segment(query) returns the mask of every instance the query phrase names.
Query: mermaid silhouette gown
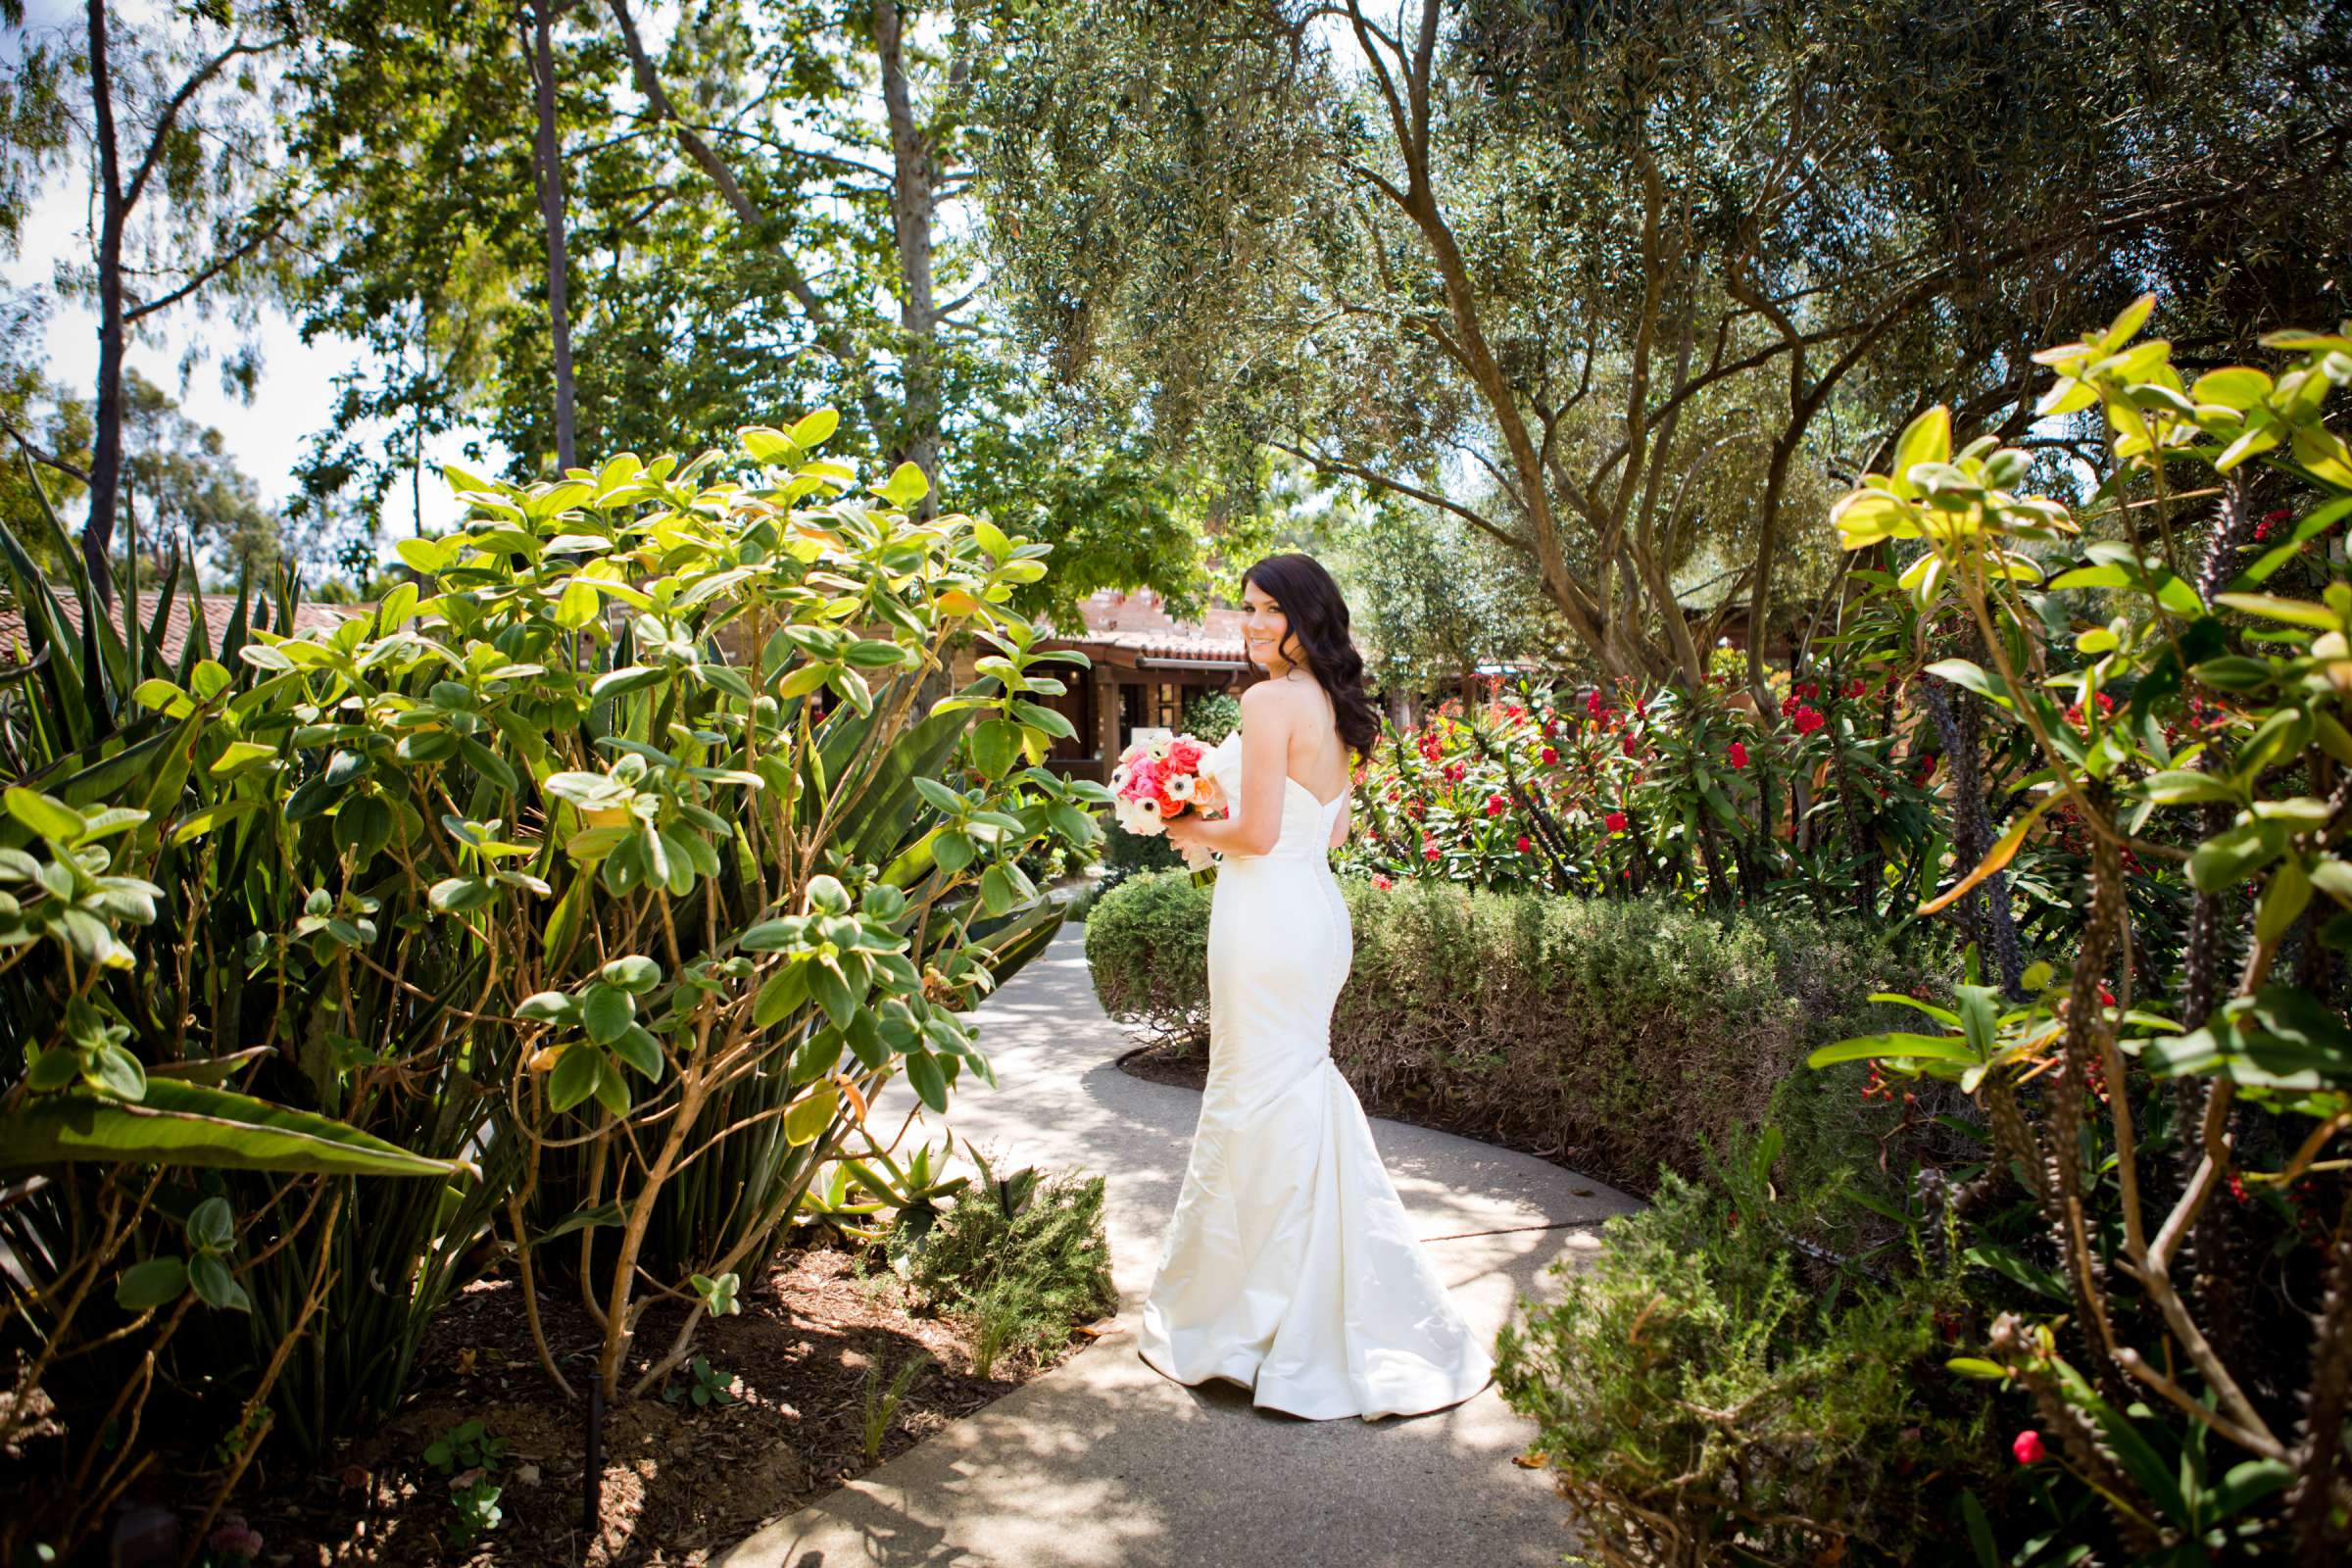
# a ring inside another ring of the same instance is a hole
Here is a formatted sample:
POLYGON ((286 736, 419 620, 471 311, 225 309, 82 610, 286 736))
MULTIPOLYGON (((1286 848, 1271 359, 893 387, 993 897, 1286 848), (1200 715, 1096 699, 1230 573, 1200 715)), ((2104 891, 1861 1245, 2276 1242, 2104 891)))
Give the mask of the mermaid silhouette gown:
MULTIPOLYGON (((1254 1404, 1311 1419, 1413 1414, 1444 1408, 1472 1396, 1490 1380, 1492 1364, 1416 1240, 1355 1095, 1329 1056, 1329 1016, 1352 961, 1350 918, 1328 860, 1327 841, 1341 802, 1324 803, 1286 776, 1279 840, 1265 856, 1225 856, 1214 891, 1208 947, 1211 1056, 1195 1141, 1143 1321, 1140 1353, 1157 1371, 1187 1385, 1220 1377, 1252 1389, 1254 1404)), ((1234 734, 1203 761, 1231 801, 1242 800, 1240 737, 1234 734)))

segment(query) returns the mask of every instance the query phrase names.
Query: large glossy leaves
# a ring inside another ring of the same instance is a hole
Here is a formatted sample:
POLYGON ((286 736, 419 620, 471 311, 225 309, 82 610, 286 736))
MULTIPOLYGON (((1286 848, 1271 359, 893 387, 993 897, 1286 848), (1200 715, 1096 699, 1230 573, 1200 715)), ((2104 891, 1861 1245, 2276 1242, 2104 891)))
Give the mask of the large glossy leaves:
POLYGON ((143 1100, 136 1103, 83 1092, 30 1099, 0 1119, 0 1166, 31 1166, 74 1161, 127 1162, 302 1173, 443 1178, 466 1170, 464 1163, 415 1154, 339 1121, 207 1085, 151 1077, 143 1100))

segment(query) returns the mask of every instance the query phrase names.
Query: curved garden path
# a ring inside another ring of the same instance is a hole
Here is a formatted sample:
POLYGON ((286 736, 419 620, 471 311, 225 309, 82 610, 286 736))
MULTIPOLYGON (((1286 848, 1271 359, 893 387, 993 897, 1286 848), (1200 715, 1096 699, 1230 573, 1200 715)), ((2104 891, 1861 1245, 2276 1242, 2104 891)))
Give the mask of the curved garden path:
MULTIPOLYGON (((1222 1383, 1192 1390, 1162 1379, 1137 1357, 1135 1330, 1198 1115, 1198 1094, 1130 1077, 1114 1061, 1132 1044, 1098 1006, 1075 926, 978 1013, 1002 1087, 994 1093, 968 1079, 952 1108, 955 1130, 1022 1163, 1080 1168, 1108 1177, 1107 1226, 1121 1311, 1099 1340, 1048 1374, 804 1509, 775 1521, 715 1560, 729 1568, 1205 1568, 1556 1564, 1569 1544, 1563 1510, 1544 1473, 1512 1464, 1534 1433, 1490 1388, 1455 1409, 1408 1419, 1310 1423, 1253 1408, 1246 1392, 1222 1383)), ((1376 1120, 1376 1142, 1440 1269, 1471 1322, 1491 1338, 1521 1293, 1543 1294, 1550 1261, 1596 1248, 1599 1223, 1638 1205, 1626 1196, 1535 1158, 1435 1131, 1376 1120)))

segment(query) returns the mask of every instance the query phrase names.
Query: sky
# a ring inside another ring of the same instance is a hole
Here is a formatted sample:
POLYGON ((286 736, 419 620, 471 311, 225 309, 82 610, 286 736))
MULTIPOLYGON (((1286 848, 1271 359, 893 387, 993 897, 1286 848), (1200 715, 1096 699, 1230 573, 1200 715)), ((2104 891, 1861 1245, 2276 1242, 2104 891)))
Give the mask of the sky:
MULTIPOLYGON (((295 322, 276 310, 265 310, 254 334, 263 365, 252 401, 222 387, 219 359, 243 341, 233 326, 184 307, 164 314, 162 325, 132 339, 126 363, 152 382, 175 393, 189 417, 221 431, 227 449, 269 501, 281 506, 294 492, 293 472, 333 404, 335 378, 361 362, 364 350, 352 341, 332 334, 305 344, 295 322), (200 353, 182 374, 191 347, 200 353)), ((20 255, 0 258, 0 278, 10 290, 39 289, 51 302, 46 342, 49 377, 86 397, 94 393, 98 349, 96 312, 62 294, 55 285, 59 262, 89 256, 86 166, 77 147, 72 165, 55 171, 24 230, 20 255)), ((74 0, 27 0, 26 32, 56 36, 78 51, 84 34, 83 10, 74 0)), ((416 531, 406 486, 398 486, 387 504, 381 534, 386 546, 416 531)), ((444 498, 438 510, 430 477, 424 488, 425 523, 435 531, 454 522, 461 509, 444 498)), ((427 445, 427 462, 459 461, 471 431, 460 430, 427 445)), ((6 39, 0 49, 13 58, 23 40, 6 39)), ((134 17, 142 7, 118 7, 134 17)))

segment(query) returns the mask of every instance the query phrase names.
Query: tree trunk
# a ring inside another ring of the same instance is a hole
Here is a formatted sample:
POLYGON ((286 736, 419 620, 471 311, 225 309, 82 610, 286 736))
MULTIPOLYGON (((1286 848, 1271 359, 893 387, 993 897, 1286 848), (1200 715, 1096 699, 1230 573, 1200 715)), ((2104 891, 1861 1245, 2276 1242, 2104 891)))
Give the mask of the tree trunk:
POLYGON ((122 458, 122 379, 126 338, 122 292, 122 242, 124 212, 109 70, 107 14, 104 0, 88 0, 89 70, 101 185, 97 281, 100 309, 99 359, 93 449, 88 487, 89 507, 82 538, 82 552, 91 587, 103 608, 112 611, 115 595, 109 559, 115 526, 122 458))
POLYGON ((552 24, 559 7, 554 0, 532 0, 535 99, 537 114, 534 166, 546 234, 551 345, 554 381, 554 416, 559 469, 575 466, 575 406, 568 311, 564 185, 557 122, 557 95, 552 44, 552 24))
MULTIPOLYGON (((937 480, 941 447, 941 414, 933 255, 936 172, 928 140, 917 123, 903 50, 903 19, 897 0, 874 0, 874 27, 893 160, 891 205, 900 273, 901 353, 904 396, 899 456, 937 480)), ((936 512, 937 485, 920 503, 920 515, 928 517, 936 512)))

